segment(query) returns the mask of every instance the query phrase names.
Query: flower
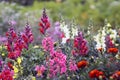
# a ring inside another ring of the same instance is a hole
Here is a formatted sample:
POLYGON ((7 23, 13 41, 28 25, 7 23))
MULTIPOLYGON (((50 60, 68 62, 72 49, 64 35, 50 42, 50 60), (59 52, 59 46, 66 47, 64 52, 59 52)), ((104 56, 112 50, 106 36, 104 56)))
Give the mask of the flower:
POLYGON ((48 19, 48 17, 46 13, 46 9, 44 7, 43 13, 41 19, 41 21, 39 23, 40 29, 39 27, 40 33, 45 34, 46 30, 50 27, 50 23, 48 19))
POLYGON ((110 53, 118 53, 118 49, 116 48, 108 48, 107 52, 110 53))
POLYGON ((35 71, 37 71, 37 76, 42 76, 44 72, 46 69, 44 65, 40 65, 42 66, 37 65, 35 68, 35 71))
POLYGON ((105 39, 106 48, 109 49, 107 48, 111 48, 115 46, 112 41, 112 40, 108 34, 105 39))
POLYGON ((87 54, 89 50, 88 49, 87 42, 83 37, 83 35, 81 31, 80 33, 79 31, 78 36, 77 35, 74 39, 74 47, 76 51, 74 52, 76 52, 80 55, 84 56, 87 55, 87 54))
POLYGON ((58 74, 62 74, 66 73, 67 70, 66 61, 67 63, 66 58, 67 58, 65 54, 64 54, 60 51, 52 51, 54 52, 50 53, 54 55, 50 55, 49 62, 48 60, 49 65, 48 63, 50 74, 49 76, 52 77, 54 77, 58 74))
POLYGON ((6 70, 2 70, 2 72, 0 74, 0 80, 14 80, 13 77, 14 74, 13 71, 12 71, 8 69, 4 69, 6 70))
POLYGON ((97 78, 98 79, 100 77, 104 78, 105 77, 103 72, 96 69, 92 70, 89 72, 89 77, 92 78, 97 78))
POLYGON ((7 64, 9 68, 13 70, 14 69, 13 66, 11 62, 8 62, 7 64))
POLYGON ((81 60, 83 61, 79 61, 77 64, 78 69, 79 68, 83 68, 87 66, 88 64, 89 63, 85 60, 81 60))
POLYGON ((103 29, 102 29, 97 32, 99 32, 95 37, 94 35, 94 40, 95 40, 97 44, 96 45, 96 49, 103 48, 103 50, 106 50, 105 39, 106 33, 105 32, 106 30, 104 26, 103 29))
POLYGON ((76 64, 75 65, 75 61, 71 60, 69 62, 69 70, 72 71, 76 71, 78 68, 76 64))
POLYGON ((19 56, 17 59, 17 63, 20 65, 22 60, 19 56))
POLYGON ((120 77, 120 71, 116 71, 114 74, 113 73, 111 77, 116 80, 118 80, 120 77))
POLYGON ((19 71, 17 67, 15 66, 13 66, 15 74, 16 73, 20 72, 19 71))
POLYGON ((54 48, 54 44, 51 38, 52 37, 45 37, 42 41, 42 46, 45 51, 49 51, 48 52, 53 50, 54 48))

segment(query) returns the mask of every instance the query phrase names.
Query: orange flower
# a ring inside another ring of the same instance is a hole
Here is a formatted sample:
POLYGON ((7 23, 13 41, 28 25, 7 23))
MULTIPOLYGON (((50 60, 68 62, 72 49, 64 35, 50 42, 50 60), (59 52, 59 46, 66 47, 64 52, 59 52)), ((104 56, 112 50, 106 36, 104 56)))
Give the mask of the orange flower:
POLYGON ((89 77, 91 78, 95 78, 97 73, 100 72, 96 69, 93 70, 89 72, 89 77))
POLYGON ((101 76, 103 79, 105 77, 103 72, 96 69, 93 70, 89 72, 89 77, 92 78, 99 78, 101 76))
POLYGON ((109 53, 118 53, 118 49, 116 48, 110 48, 106 51, 109 53))
POLYGON ((83 61, 79 61, 77 64, 78 69, 79 68, 83 68, 88 65, 88 62, 85 60, 81 60, 83 61))
POLYGON ((101 52, 103 50, 102 46, 101 48, 96 49, 101 52))

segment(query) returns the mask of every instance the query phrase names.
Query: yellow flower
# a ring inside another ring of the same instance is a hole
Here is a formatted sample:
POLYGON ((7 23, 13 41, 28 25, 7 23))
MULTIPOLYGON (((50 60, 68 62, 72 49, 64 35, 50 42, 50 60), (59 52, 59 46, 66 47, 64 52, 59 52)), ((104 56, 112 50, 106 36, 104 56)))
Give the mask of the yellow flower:
POLYGON ((19 56, 17 59, 17 63, 20 65, 22 60, 19 56))
POLYGON ((37 45, 36 45, 32 48, 36 48, 35 49, 40 47, 37 45))
POLYGON ((37 79, 33 76, 32 75, 32 80, 36 80, 37 79))
POLYGON ((5 53, 2 53, 2 56, 5 56, 5 53))
POLYGON ((14 79, 18 77, 17 73, 16 75, 15 73, 13 77, 14 79))
POLYGON ((19 71, 17 67, 13 66, 15 74, 16 73, 18 73, 18 71, 19 71))

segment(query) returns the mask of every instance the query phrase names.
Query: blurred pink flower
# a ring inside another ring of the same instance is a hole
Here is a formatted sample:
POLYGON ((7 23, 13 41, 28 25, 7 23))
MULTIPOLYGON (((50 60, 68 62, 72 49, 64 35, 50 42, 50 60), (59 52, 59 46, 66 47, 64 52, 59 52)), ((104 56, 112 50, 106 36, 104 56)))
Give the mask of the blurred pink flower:
POLYGON ((46 69, 44 65, 40 65, 42 66, 37 65, 35 68, 35 71, 37 71, 37 76, 42 76, 44 72, 46 69))
POLYGON ((76 71, 78 68, 76 64, 73 60, 70 60, 69 63, 69 70, 72 71, 76 71))

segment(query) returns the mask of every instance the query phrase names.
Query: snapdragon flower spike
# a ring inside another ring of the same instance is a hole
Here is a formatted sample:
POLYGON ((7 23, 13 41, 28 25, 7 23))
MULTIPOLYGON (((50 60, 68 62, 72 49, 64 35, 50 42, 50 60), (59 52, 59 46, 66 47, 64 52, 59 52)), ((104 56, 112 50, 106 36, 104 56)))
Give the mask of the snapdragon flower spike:
POLYGON ((22 49, 25 47, 25 46, 21 37, 21 35, 17 35, 17 34, 14 29, 14 28, 11 27, 8 31, 6 35, 7 37, 7 43, 6 43, 8 54, 8 58, 13 59, 14 59, 18 58, 21 54, 22 49))
POLYGON ((50 23, 48 19, 48 17, 46 13, 46 10, 44 8, 43 13, 41 19, 41 21, 39 23, 40 29, 39 27, 40 33, 45 34, 46 30, 50 27, 50 23))
POLYGON ((57 51, 53 51, 53 54, 55 54, 51 56, 49 60, 49 66, 48 64, 50 73, 49 76, 51 77, 55 77, 59 74, 61 74, 61 75, 66 73, 67 69, 66 63, 67 63, 66 57, 67 59, 66 55, 61 52, 57 51))
POLYGON ((75 37, 74 41, 74 45, 75 49, 78 54, 83 56, 87 55, 88 51, 87 41, 83 38, 82 32, 78 32, 78 36, 75 37))
POLYGON ((114 48, 115 46, 112 41, 110 37, 110 35, 107 35, 105 38, 105 42, 107 50, 109 48, 114 48))
POLYGON ((22 38, 23 40, 26 45, 26 49, 28 49, 29 44, 33 42, 33 35, 29 24, 27 22, 24 33, 22 34, 22 38))
POLYGON ((69 64, 69 70, 74 72, 74 71, 78 70, 78 68, 74 60, 70 59, 69 64))

